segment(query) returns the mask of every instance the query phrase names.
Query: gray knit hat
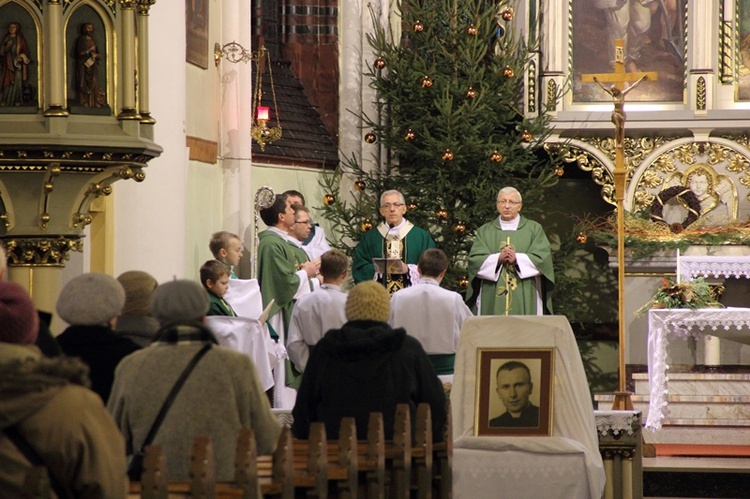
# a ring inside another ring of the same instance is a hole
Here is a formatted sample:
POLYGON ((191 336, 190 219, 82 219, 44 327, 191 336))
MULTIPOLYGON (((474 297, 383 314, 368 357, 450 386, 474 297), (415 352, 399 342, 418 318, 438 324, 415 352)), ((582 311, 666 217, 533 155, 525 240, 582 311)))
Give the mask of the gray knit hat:
POLYGON ((58 299, 56 307, 58 315, 65 321, 72 325, 97 325, 104 324, 120 314, 125 302, 125 292, 121 284, 111 276, 99 273, 88 273, 75 277, 64 286, 58 299))
POLYGON ((390 296, 382 284, 372 281, 365 281, 358 284, 349 292, 345 307, 345 313, 346 317, 349 321, 362 320, 367 320, 385 322, 389 321, 390 309, 390 296))
POLYGON ((150 315, 150 303, 151 295, 158 285, 156 279, 146 272, 134 270, 125 272, 116 278, 125 290, 126 295, 125 304, 122 310, 122 315, 127 315, 146 316, 150 315))
POLYGON ((151 313, 162 325, 178 321, 189 321, 202 319, 209 310, 210 304, 207 292, 199 283, 189 280, 175 280, 159 285, 151 296, 151 313))

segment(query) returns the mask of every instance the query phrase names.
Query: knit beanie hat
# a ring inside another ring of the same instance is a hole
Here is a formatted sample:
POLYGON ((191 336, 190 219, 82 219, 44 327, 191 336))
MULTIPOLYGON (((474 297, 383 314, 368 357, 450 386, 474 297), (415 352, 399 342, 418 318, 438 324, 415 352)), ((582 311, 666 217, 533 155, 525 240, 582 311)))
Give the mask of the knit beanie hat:
POLYGON ((20 285, 10 282, 0 282, 0 342, 19 344, 34 344, 38 334, 38 316, 37 311, 28 294, 20 285))
POLYGON ((364 320, 388 322, 390 313, 390 297, 383 285, 373 281, 366 281, 358 284, 349 292, 346 303, 345 312, 346 316, 349 321, 364 320))
POLYGON ((162 325, 178 321, 190 321, 202 319, 209 310, 210 304, 207 292, 199 283, 189 280, 175 280, 159 285, 151 296, 151 313, 162 325))
POLYGON ((158 285, 156 279, 147 272, 139 271, 127 271, 116 278, 123 287, 125 291, 125 303, 121 313, 125 315, 146 316, 150 315, 150 303, 151 295, 158 285))
POLYGON ((125 292, 121 284, 114 278, 108 275, 99 273, 88 273, 77 276, 67 283, 63 288, 56 304, 57 313, 63 320, 72 325, 97 325, 104 324, 120 314, 125 302, 125 292))

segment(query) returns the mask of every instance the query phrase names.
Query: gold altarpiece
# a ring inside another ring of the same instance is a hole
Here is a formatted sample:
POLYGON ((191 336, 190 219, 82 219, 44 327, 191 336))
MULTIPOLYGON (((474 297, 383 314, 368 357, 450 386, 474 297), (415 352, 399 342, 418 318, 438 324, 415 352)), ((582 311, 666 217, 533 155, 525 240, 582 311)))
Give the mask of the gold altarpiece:
POLYGON ((0 56, 9 57, 16 69, 2 76, 3 86, 0 90, 0 238, 8 252, 9 278, 27 287, 39 308, 52 311, 61 285, 61 270, 71 251, 81 251, 85 227, 92 222, 91 204, 110 194, 116 181, 144 181, 148 162, 161 154, 161 148, 153 142, 155 121, 149 111, 148 25, 149 11, 157 0, 14 0, 0 5, 2 45, 8 48, 0 56))

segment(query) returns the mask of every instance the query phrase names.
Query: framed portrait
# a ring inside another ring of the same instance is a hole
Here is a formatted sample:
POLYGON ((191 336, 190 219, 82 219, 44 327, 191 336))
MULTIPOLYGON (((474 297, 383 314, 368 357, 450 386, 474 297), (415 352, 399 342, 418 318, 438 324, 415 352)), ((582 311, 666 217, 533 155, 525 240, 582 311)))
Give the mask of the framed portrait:
POLYGON ((581 75, 586 74, 612 73, 615 52, 614 39, 626 39, 625 54, 625 72, 658 71, 658 80, 636 87, 628 96, 629 102, 683 102, 686 71, 687 31, 686 33, 688 0, 660 1, 570 0, 571 22, 570 26, 571 68, 574 103, 588 103, 609 101, 610 97, 595 84, 582 82, 581 75))
POLYGON ((554 366, 553 349, 488 349, 478 349, 477 370, 477 391, 475 413, 475 433, 479 436, 551 436, 553 399, 552 394, 554 366))
POLYGON ((186 61, 204 69, 208 69, 208 36, 209 4, 209 0, 186 0, 186 61))

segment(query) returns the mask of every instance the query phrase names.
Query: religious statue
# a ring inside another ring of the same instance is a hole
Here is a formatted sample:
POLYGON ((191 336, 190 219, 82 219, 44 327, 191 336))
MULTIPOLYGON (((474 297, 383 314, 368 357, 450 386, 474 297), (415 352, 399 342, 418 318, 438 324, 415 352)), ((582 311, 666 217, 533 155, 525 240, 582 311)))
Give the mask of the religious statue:
POLYGON ((693 199, 693 203, 697 203, 698 218, 690 224, 691 228, 712 228, 726 225, 736 218, 737 194, 735 185, 727 175, 717 174, 713 167, 704 163, 697 163, 681 172, 676 172, 668 177, 665 184, 665 189, 679 185, 690 190, 693 196, 688 197, 682 196, 677 197, 677 202, 664 205, 664 220, 668 223, 678 221, 682 217, 684 212, 682 208, 690 210, 691 206, 686 206, 693 199))
POLYGON ((8 24, 7 32, 0 43, 0 57, 2 57, 2 65, 0 69, 0 106, 20 106, 24 104, 23 89, 27 79, 27 68, 30 62, 29 52, 26 41, 22 33, 20 23, 12 22, 8 24))
POLYGON ((624 148, 626 114, 624 110, 625 95, 640 84, 643 80, 647 79, 648 75, 644 75, 627 88, 622 91, 618 86, 614 84, 609 87, 607 87, 595 77, 593 79, 604 91, 611 95, 614 105, 614 109, 611 116, 611 120, 615 127, 615 147, 620 149, 624 148))
POLYGON ((95 41, 93 37, 94 28, 92 23, 84 23, 81 27, 81 33, 76 42, 76 86, 78 102, 81 106, 88 107, 103 107, 106 103, 104 91, 100 88, 98 70, 100 55, 95 41))

